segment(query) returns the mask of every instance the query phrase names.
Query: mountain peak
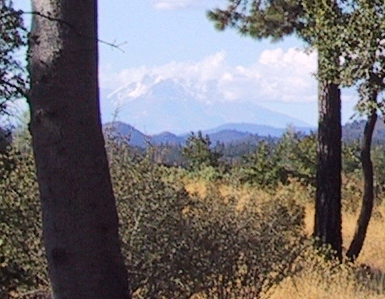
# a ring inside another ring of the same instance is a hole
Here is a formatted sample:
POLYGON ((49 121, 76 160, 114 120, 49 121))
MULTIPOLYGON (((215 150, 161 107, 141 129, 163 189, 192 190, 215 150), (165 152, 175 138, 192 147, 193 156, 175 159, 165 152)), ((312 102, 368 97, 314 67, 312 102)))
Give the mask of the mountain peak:
POLYGON ((119 111, 119 118, 146 132, 155 133, 163 131, 171 131, 179 134, 192 131, 203 130, 219 126, 225 123, 237 123, 265 125, 280 128, 285 128, 289 125, 296 127, 310 127, 307 123, 284 114, 272 111, 246 99, 242 101, 233 101, 225 100, 225 96, 218 89, 219 82, 214 80, 202 82, 192 79, 191 80, 174 78, 165 79, 159 76, 145 76, 142 80, 121 87, 109 95, 109 100, 122 104, 119 111))

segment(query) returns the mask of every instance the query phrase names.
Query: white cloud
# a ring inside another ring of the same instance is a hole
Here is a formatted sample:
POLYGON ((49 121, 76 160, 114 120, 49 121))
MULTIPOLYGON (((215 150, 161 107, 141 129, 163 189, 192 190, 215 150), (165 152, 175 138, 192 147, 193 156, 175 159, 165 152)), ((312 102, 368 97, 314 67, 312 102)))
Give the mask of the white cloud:
POLYGON ((184 0, 157 0, 152 2, 155 8, 160 9, 178 9, 187 7, 192 1, 184 0))
POLYGON ((272 101, 279 102, 315 102, 317 95, 317 87, 315 77, 311 74, 316 71, 317 63, 317 56, 315 52, 307 54, 303 51, 292 48, 285 50, 279 49, 263 51, 254 64, 233 66, 227 64, 225 52, 219 52, 209 56, 198 62, 172 62, 163 65, 151 67, 144 66, 136 68, 125 69, 118 73, 113 74, 107 69, 101 69, 101 87, 115 90, 114 94, 120 95, 120 99, 132 99, 142 95, 149 91, 153 85, 163 80, 171 79, 179 82, 199 99, 203 101, 243 101, 266 102, 272 101), (107 71, 108 75, 103 73, 107 71))
POLYGON ((214 7, 219 4, 219 0, 152 0, 152 4, 156 9, 167 10, 183 9, 188 8, 210 8, 214 7))

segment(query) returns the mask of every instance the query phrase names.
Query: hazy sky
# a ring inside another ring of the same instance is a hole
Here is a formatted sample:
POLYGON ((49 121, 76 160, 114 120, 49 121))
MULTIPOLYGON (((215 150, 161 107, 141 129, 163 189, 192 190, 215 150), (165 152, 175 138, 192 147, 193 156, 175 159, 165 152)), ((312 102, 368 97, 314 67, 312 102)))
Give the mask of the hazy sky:
MULTIPOLYGON (((251 100, 271 109, 303 120, 313 125, 317 124, 317 85, 312 73, 316 72, 316 53, 305 54, 303 44, 293 36, 281 42, 258 41, 243 37, 232 30, 221 32, 216 31, 213 25, 206 17, 206 10, 226 4, 225 0, 99 0, 99 38, 106 42, 120 44, 121 51, 100 43, 100 78, 101 88, 114 90, 125 84, 143 79, 147 74, 171 78, 191 77, 198 78, 200 82, 216 80, 221 87, 226 99, 233 101, 251 100)), ((354 93, 350 91, 349 95, 343 91, 343 122, 351 115, 354 102, 354 93)), ((29 0, 14 0, 16 6, 29 11, 29 0)))

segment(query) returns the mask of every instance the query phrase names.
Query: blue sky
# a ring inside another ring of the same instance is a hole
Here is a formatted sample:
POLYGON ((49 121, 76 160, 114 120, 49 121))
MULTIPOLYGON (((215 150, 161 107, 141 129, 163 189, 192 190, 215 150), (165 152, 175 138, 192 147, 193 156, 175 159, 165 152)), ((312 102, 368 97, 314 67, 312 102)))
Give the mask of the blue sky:
MULTIPOLYGON (((246 37, 242 37, 233 30, 218 32, 206 17, 206 10, 226 4, 225 0, 99 0, 99 38, 106 42, 120 44, 121 50, 100 43, 100 84, 102 89, 115 90, 125 85, 142 80, 149 74, 169 78, 194 77, 196 82, 217 81, 225 100, 236 101, 252 101, 271 109, 295 117, 313 125, 317 124, 317 85, 312 73, 316 72, 316 53, 304 54, 304 46, 298 39, 291 37, 277 43, 270 43, 270 41, 256 41, 246 37)), ((354 103, 354 94, 350 91, 349 93, 343 92, 343 119, 344 123, 351 116, 354 103)), ((14 0, 16 6, 29 11, 29 0, 14 0)), ((110 99, 103 98, 103 102, 110 99)))

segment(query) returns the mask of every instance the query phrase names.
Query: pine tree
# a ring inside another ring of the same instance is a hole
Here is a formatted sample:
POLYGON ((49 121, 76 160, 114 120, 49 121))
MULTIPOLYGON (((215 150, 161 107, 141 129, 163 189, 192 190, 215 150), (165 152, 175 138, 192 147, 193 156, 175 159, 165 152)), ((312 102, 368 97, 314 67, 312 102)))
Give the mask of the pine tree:
POLYGON ((335 41, 340 28, 338 23, 343 22, 344 16, 339 1, 331 1, 257 0, 244 1, 230 0, 226 9, 216 9, 208 13, 208 17, 215 22, 216 28, 222 30, 228 27, 234 28, 243 34, 256 39, 270 38, 274 41, 289 35, 294 34, 318 50, 319 67, 318 71, 319 89, 319 118, 317 156, 317 179, 316 206, 314 236, 320 246, 327 245, 331 247, 334 256, 342 259, 341 210, 341 98, 339 85, 338 61, 340 49, 335 41))

